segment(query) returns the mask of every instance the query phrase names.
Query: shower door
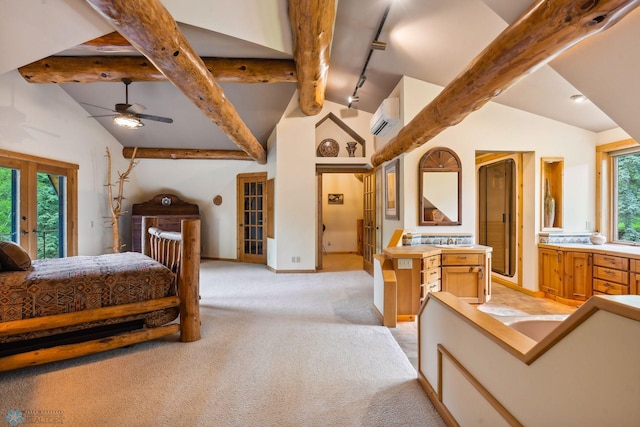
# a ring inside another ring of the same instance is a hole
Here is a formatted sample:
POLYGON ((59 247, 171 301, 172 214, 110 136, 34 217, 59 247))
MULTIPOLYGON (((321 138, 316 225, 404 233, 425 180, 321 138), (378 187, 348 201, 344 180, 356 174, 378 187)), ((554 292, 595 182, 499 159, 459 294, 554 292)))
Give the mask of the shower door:
POLYGON ((479 243, 493 248, 492 263, 492 271, 505 276, 513 277, 516 269, 516 217, 516 198, 515 193, 516 187, 514 169, 515 171, 515 163, 513 159, 508 159, 499 162, 479 167, 479 243))

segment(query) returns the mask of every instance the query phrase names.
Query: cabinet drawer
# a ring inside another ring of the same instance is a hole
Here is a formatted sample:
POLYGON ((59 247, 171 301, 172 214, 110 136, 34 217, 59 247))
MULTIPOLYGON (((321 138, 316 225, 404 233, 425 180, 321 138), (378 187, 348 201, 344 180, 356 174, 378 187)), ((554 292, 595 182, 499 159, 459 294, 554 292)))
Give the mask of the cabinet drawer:
POLYGON ((631 259, 631 271, 638 273, 640 273, 640 260, 633 259, 632 261, 631 259))
POLYGON ((628 285, 629 281, 629 273, 625 271, 616 270, 611 268, 596 266, 594 269, 594 277, 608 281, 615 282, 621 284, 628 285))
POLYGON ((629 270, 629 259, 621 257, 599 254, 594 254, 594 265, 608 267, 623 270, 629 270))
POLYGON ((422 276, 422 283, 425 284, 429 284, 435 281, 438 281, 441 277, 441 272, 440 268, 435 268, 429 270, 423 271, 422 276))
POLYGON ((611 295, 624 295, 629 294, 629 287, 615 283, 603 280, 598 279, 594 279, 593 286, 594 292, 598 292, 611 295))
POLYGON ((428 292, 439 292, 441 288, 439 279, 438 281, 432 283, 421 285, 420 292, 420 296, 421 300, 425 298, 428 292))
POLYGON ((442 254, 442 265, 483 265, 483 254, 463 254, 442 254))
POLYGON ((422 259, 422 269, 425 270, 440 266, 440 255, 434 255, 422 259))

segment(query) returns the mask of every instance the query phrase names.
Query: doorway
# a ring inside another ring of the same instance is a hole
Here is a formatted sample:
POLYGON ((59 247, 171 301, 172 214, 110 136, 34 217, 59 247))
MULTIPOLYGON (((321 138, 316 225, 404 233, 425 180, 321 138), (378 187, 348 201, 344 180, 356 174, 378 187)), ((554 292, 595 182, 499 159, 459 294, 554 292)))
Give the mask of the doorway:
POLYGON ((363 269, 364 235, 363 219, 364 209, 364 170, 357 168, 317 168, 317 242, 316 269, 326 271, 346 271, 363 269))
POLYGON ((516 243, 517 208, 516 204, 517 196, 516 165, 514 160, 510 158, 481 166, 478 170, 479 193, 478 198, 479 202, 478 215, 478 240, 481 245, 493 247, 492 264, 492 271, 504 276, 513 277, 517 270, 516 257, 517 252, 516 243))
POLYGON ((267 223, 266 212, 266 193, 267 173, 251 173, 237 175, 237 229, 238 242, 237 246, 238 256, 238 261, 243 262, 261 264, 266 264, 267 258, 267 249, 265 224, 267 223))

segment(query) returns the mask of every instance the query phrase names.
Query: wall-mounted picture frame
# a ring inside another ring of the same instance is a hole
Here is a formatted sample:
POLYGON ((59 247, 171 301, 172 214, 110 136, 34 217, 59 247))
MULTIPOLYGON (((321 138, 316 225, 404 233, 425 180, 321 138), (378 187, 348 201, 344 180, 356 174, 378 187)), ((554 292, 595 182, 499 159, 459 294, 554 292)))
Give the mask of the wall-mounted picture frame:
POLYGON ((328 196, 328 204, 344 204, 344 194, 342 193, 329 193, 328 196))
POLYGON ((395 159, 386 165, 384 169, 384 177, 385 199, 384 203, 385 211, 385 219, 400 220, 399 187, 399 159, 395 159))

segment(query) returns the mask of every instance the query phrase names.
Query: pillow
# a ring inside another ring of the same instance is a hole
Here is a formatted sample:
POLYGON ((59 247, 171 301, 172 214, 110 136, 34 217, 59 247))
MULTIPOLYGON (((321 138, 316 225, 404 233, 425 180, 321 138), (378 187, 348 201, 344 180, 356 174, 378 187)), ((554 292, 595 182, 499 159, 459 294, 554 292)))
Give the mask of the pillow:
POLYGON ((0 265, 2 266, 2 270, 7 271, 29 270, 31 266, 31 259, 28 253, 20 246, 13 242, 2 241, 0 244, 0 265))

